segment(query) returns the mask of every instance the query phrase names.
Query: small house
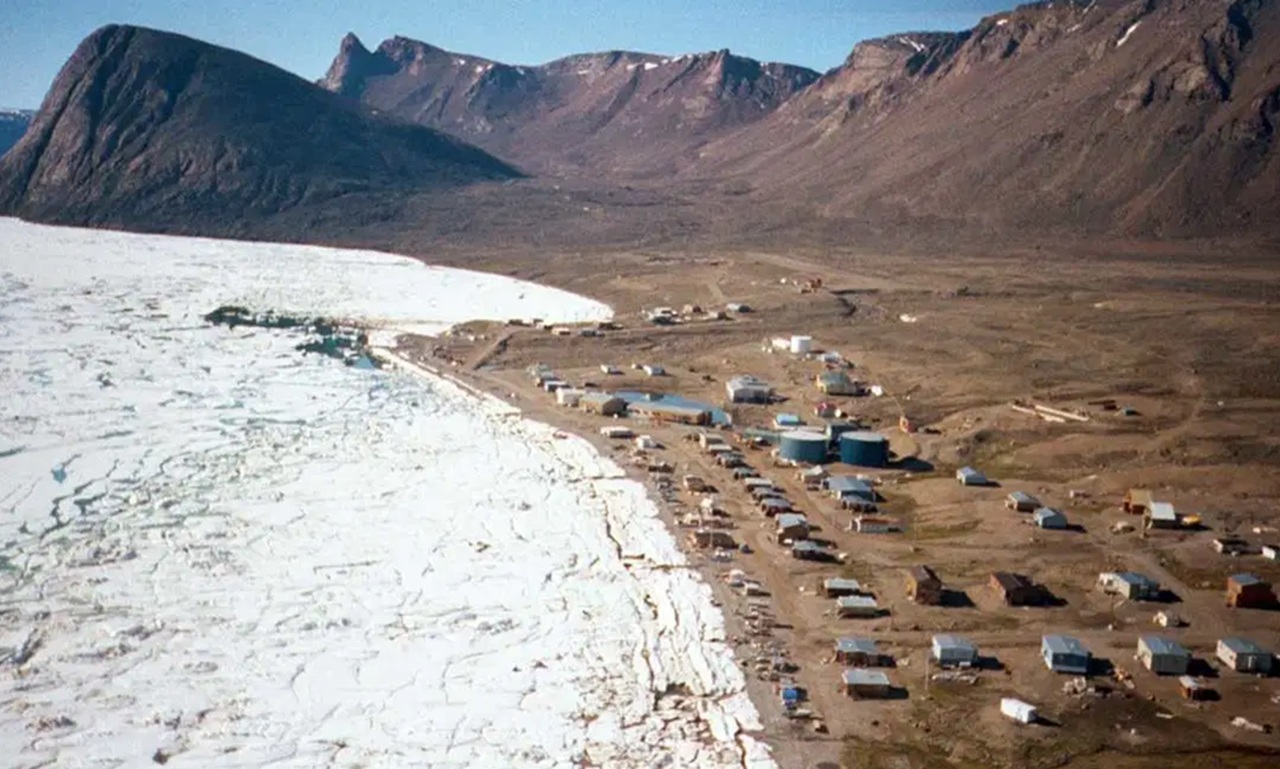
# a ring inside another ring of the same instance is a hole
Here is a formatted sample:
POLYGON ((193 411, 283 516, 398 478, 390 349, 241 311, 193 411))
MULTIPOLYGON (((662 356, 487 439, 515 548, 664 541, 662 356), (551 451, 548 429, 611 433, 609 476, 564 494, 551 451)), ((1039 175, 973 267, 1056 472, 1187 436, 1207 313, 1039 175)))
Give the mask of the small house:
POLYGON ((584 390, 572 388, 563 388, 556 391, 556 401, 558 405, 564 406, 570 408, 578 408, 582 398, 585 394, 584 390))
POLYGON ((1053 672, 1081 675, 1088 675, 1091 663, 1091 654, 1077 638, 1063 635, 1044 635, 1042 639, 1041 653, 1046 666, 1053 672))
POLYGON ((1027 606, 1038 605, 1042 599, 1042 591, 1029 579, 1022 575, 1005 572, 996 572, 991 575, 990 585, 1008 606, 1027 606))
POLYGON ((1216 552, 1224 555, 1235 556, 1249 555, 1255 552, 1253 545, 1246 540, 1238 537, 1230 536, 1216 538, 1212 540, 1212 544, 1216 552))
POLYGON ((667 373, 665 369, 662 365, 654 364, 646 364, 641 367, 643 372, 646 376, 653 377, 666 376, 667 373))
POLYGON ((587 413, 610 417, 616 417, 625 415, 627 411, 627 402, 621 398, 607 393, 589 392, 582 395, 579 402, 581 409, 587 413))
POLYGON ((776 536, 779 541, 789 540, 795 541, 808 539, 810 531, 808 521, 804 515, 795 513, 783 513, 776 516, 776 536))
POLYGON ((968 486, 983 486, 988 485, 989 481, 983 473, 971 467, 965 466, 956 471, 956 476, 957 480, 961 485, 968 486))
POLYGON ((975 665, 978 660, 978 651, 975 645, 962 637, 946 634, 933 636, 931 651, 933 660, 943 667, 967 667, 975 665))
POLYGON ((705 431, 697 433, 697 438, 700 448, 706 450, 713 446, 724 446, 726 442, 723 436, 713 432, 706 432, 705 431))
POLYGON ((726 305, 726 311, 741 314, 746 314, 752 311, 748 304, 742 303, 730 303, 726 305))
POLYGON ((876 600, 872 597, 859 595, 848 595, 836 598, 836 615, 841 618, 874 618, 880 615, 880 609, 876 600))
POLYGON ((880 671, 857 668, 843 670, 842 679, 845 692, 848 696, 861 699, 882 699, 889 696, 891 689, 891 684, 886 674, 880 671))
POLYGON ((722 530, 708 529, 698 529, 690 533, 690 543, 700 549, 719 549, 732 550, 737 548, 737 543, 729 533, 722 530))
POLYGON ((1228 578, 1226 601, 1228 607, 1239 608, 1267 608, 1274 604, 1276 600, 1271 584, 1252 574, 1243 573, 1234 575, 1228 578))
POLYGON ((1037 721, 1038 715, 1035 707, 1030 704, 1014 698, 1001 698, 1000 709, 1002 714, 1018 723, 1025 724, 1031 724, 1037 721))
POLYGON ((657 450, 661 447, 658 441, 650 435, 640 435, 635 438, 635 445, 637 449, 642 451, 657 450))
POLYGON ((846 596, 858 595, 862 593, 863 589, 860 583, 856 579, 842 578, 826 578, 823 582, 823 591, 827 598, 835 598, 846 596))
POLYGON ((815 385, 820 392, 830 396, 856 396, 862 394, 862 386, 851 379, 843 369, 821 373, 815 379, 815 385))
POLYGON ((937 605, 942 602, 943 592, 943 586, 941 581, 930 567, 925 565, 918 565, 908 569, 906 577, 908 598, 918 604, 927 605, 937 605))
POLYGON ((1273 654, 1252 641, 1244 638, 1232 637, 1218 640, 1216 651, 1216 655, 1219 660, 1230 669, 1237 672, 1267 675, 1271 672, 1273 664, 1273 654))
POLYGON ((883 658, 875 641, 871 639, 861 638, 839 638, 835 644, 835 660, 851 667, 876 667, 883 664, 883 658))
POLYGON ((1059 510, 1052 508, 1042 507, 1035 512, 1033 516, 1034 524, 1040 529, 1062 530, 1067 528, 1068 524, 1065 514, 1059 510))
POLYGON ((542 389, 549 393, 555 394, 560 390, 565 389, 570 387, 569 383, 564 380, 556 378, 551 378, 543 381, 541 385, 542 389))
POLYGON ((825 480, 824 485, 834 498, 843 502, 852 500, 869 503, 876 503, 877 495, 872 485, 865 480, 851 476, 831 476, 825 480))
POLYGON ((1183 675, 1178 678, 1180 695, 1184 698, 1193 701, 1198 700, 1209 699, 1212 693, 1212 689, 1206 686, 1202 680, 1188 675, 1183 675))
POLYGON ((620 375, 622 372, 617 366, 609 364, 601 364, 599 367, 601 373, 611 376, 620 375))
POLYGON ((831 560, 831 553, 815 541, 805 539, 793 540, 791 551, 792 557, 799 560, 818 561, 827 561, 831 560))
POLYGON ((628 440, 634 437, 634 433, 630 428, 618 426, 607 426, 600 429, 600 434, 607 439, 614 440, 628 440))
POLYGON ((1118 595, 1128 600, 1136 601, 1155 600, 1160 596, 1160 584, 1142 574, 1131 572, 1120 572, 1118 573, 1100 573, 1098 581, 1098 586, 1103 592, 1114 595, 1118 595))
POLYGON ((1280 545, 1272 544, 1266 544, 1261 547, 1261 553, 1263 557, 1272 560, 1280 560, 1280 545))
POLYGON ((1137 515, 1145 515, 1150 508, 1153 502, 1153 496, 1151 491, 1146 489, 1132 488, 1125 495, 1122 505, 1125 512, 1137 515))
POLYGON ((1137 643, 1137 658, 1147 669, 1160 675, 1186 675, 1192 655, 1176 641, 1158 636, 1141 636, 1137 643))
POLYGON ((1172 504, 1165 502, 1152 502, 1149 506, 1146 513, 1147 525, 1149 529, 1175 529, 1179 527, 1179 518, 1172 504))
POLYGON ((1015 491, 1007 496, 1005 503, 1006 507, 1014 511, 1031 513, 1042 507, 1038 499, 1031 495, 1021 491, 1015 491))
POLYGON ((813 490, 820 488, 823 482, 828 477, 828 473, 821 465, 798 471, 797 478, 805 484, 806 489, 813 490))
POLYGON ((690 474, 683 477, 682 482, 685 489, 693 493, 703 493, 708 492, 711 488, 707 482, 700 476, 690 474))
POLYGON ((774 426, 778 428, 793 428, 801 426, 803 423, 802 419, 797 415, 788 413, 780 413, 774 417, 774 426))
POLYGON ((765 382, 753 376, 745 375, 740 375, 732 378, 726 383, 726 391, 729 401, 733 403, 769 403, 773 394, 772 388, 765 382))
POLYGON ((703 426, 711 424, 713 420, 711 410, 704 408, 667 403, 660 400, 647 400, 631 403, 628 407, 628 411, 635 417, 656 422, 703 426))
POLYGON ((852 530, 861 534, 882 534, 898 532, 902 529, 900 523, 893 519, 868 515, 858 515, 853 518, 852 525, 852 530))
POLYGON ((759 510, 768 517, 772 517, 791 512, 793 508, 790 502, 782 497, 770 496, 759 500, 758 505, 759 510))

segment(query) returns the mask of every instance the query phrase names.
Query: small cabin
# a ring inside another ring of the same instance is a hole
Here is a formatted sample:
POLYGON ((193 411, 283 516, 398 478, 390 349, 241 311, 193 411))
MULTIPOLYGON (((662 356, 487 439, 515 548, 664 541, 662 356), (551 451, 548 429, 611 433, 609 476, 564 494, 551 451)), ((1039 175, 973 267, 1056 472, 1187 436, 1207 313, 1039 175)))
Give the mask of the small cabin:
POLYGON ((843 670, 842 679, 844 691, 848 696, 860 699, 883 699, 889 696, 891 689, 891 684, 886 674, 880 671, 855 668, 843 670))
POLYGON ((1019 512, 1031 513, 1042 507, 1040 501, 1035 497, 1025 492, 1019 491, 1015 491, 1006 496, 1005 506, 1009 509, 1019 512))
POLYGON ((1190 664, 1191 654, 1176 641, 1158 636, 1141 636, 1137 643, 1137 658, 1147 669, 1159 675, 1185 675, 1190 664))
POLYGON ((968 486, 986 486, 989 482, 988 478, 981 472, 971 467, 963 467, 956 471, 956 479, 961 485, 968 486))
POLYGON ((1088 675, 1091 664, 1091 654, 1077 638, 1063 635, 1044 635, 1042 639, 1041 654, 1046 667, 1053 672, 1080 675, 1088 675))

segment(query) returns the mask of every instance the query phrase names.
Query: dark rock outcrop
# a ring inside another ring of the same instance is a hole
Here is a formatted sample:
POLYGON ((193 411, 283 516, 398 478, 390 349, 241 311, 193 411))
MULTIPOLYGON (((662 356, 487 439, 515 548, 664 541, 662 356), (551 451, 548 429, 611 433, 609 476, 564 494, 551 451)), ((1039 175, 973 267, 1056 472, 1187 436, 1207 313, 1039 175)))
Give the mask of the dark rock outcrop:
POLYGON ((372 116, 313 84, 246 55, 170 33, 128 26, 107 26, 88 36, 63 68, 22 140, 0 162, 0 212, 44 221, 193 231, 208 223, 218 223, 217 232, 233 232, 236 220, 267 216, 300 205, 360 192, 394 189, 445 189, 476 181, 518 176, 513 168, 478 149, 430 129, 372 116))
POLYGON ((0 110, 0 156, 2 156, 22 138, 35 112, 23 110, 0 110))

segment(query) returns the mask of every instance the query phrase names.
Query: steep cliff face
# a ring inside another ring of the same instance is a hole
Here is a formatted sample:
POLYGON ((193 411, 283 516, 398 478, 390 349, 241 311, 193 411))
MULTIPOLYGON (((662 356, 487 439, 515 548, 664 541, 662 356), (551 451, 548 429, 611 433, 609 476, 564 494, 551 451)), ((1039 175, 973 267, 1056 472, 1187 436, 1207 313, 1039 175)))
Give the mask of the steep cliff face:
POLYGON ((1280 175, 1273 135, 1280 75, 1280 4, 1271 0, 1054 0, 986 18, 973 29, 953 35, 904 35, 859 44, 846 62, 767 119, 705 149, 703 162, 694 173, 738 176, 762 194, 826 199, 825 213, 840 217, 851 211, 886 221, 950 221, 980 228, 1041 228, 1168 235, 1190 235, 1277 226, 1278 217, 1267 215, 1280 175))
POLYGON ((347 37, 321 85, 371 108, 457 135, 529 168, 552 174, 598 174, 645 175, 666 172, 684 163, 703 144, 727 132, 762 119, 817 78, 817 73, 800 67, 762 63, 723 51, 674 57, 619 51, 572 56, 534 67, 512 66, 473 56, 449 52, 421 42, 398 37, 385 41, 370 53, 352 36, 347 37))
POLYGON ((110 26, 93 33, 78 48, 58 76, 25 136, 0 162, 0 213, 58 222, 156 227, 268 215, 291 207, 365 190, 441 188, 517 175, 515 170, 477 149, 422 127, 378 120, 351 108, 333 95, 290 74, 245 55, 177 35, 128 26, 110 26))

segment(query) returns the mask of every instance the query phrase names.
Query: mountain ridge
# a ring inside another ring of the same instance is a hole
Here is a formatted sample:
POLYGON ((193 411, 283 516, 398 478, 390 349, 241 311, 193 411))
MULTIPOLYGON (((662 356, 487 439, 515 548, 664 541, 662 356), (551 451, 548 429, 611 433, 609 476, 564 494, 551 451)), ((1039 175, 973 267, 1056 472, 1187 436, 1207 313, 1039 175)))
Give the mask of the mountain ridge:
POLYGON ((89 35, 64 66, 23 138, 0 161, 0 212, 48 221, 97 224, 168 223, 267 216, 298 205, 369 190, 449 188, 475 181, 519 177, 516 169, 456 139, 431 130, 367 115, 302 79, 244 54, 171 33, 124 25, 108 25, 89 35))

